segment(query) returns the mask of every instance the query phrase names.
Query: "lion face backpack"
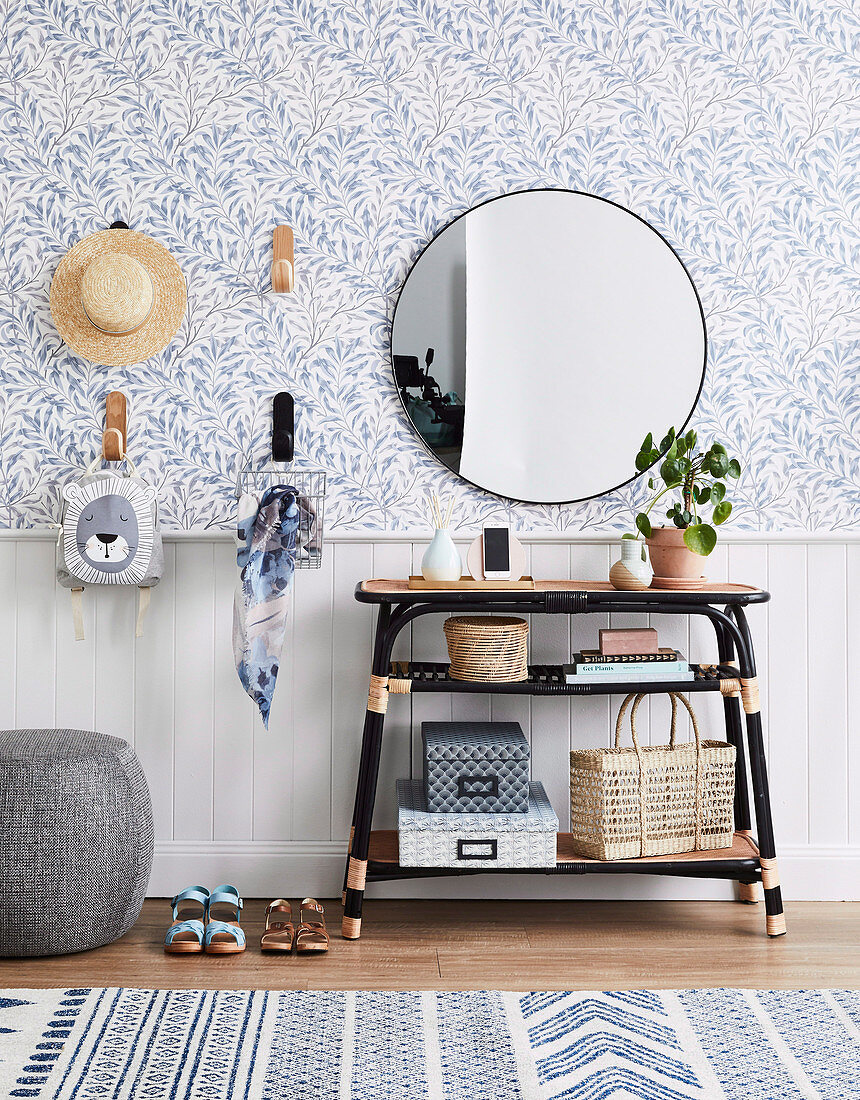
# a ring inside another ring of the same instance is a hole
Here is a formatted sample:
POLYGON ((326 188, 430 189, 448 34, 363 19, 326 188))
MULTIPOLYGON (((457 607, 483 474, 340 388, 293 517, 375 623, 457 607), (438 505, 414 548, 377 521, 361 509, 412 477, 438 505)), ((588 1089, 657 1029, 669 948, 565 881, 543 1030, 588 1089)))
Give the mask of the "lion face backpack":
POLYGON ((158 523, 156 490, 137 475, 131 460, 125 455, 128 472, 124 474, 114 470, 96 470, 103 458, 100 454, 81 477, 62 488, 63 508, 57 547, 57 581, 71 591, 76 640, 84 640, 82 594, 87 585, 101 584, 136 586, 140 589, 136 636, 142 636, 142 623, 149 605, 150 590, 161 578, 163 571, 163 549, 158 523))

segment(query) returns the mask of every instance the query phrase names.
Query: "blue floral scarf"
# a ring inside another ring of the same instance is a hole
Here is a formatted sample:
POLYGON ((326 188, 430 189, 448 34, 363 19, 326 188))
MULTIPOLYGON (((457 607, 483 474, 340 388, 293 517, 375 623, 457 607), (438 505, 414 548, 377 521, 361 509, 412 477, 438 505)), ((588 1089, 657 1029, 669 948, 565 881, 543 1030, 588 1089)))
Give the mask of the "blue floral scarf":
POLYGON ((240 573, 234 601, 233 648, 237 672, 245 690, 259 708, 264 726, 268 728, 269 714, 285 637, 290 594, 300 529, 305 532, 313 529, 313 517, 308 502, 292 487, 278 484, 261 494, 244 494, 239 500, 237 522, 237 563, 240 573))

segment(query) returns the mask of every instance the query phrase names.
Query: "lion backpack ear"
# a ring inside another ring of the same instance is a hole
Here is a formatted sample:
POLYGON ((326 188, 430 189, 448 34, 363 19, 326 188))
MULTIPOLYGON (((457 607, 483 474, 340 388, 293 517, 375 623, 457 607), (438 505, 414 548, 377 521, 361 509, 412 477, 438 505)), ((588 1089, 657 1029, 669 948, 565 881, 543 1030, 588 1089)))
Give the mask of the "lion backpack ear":
POLYGON ((68 502, 74 502, 79 496, 81 492, 81 486, 78 480, 65 484, 62 488, 62 497, 68 502))

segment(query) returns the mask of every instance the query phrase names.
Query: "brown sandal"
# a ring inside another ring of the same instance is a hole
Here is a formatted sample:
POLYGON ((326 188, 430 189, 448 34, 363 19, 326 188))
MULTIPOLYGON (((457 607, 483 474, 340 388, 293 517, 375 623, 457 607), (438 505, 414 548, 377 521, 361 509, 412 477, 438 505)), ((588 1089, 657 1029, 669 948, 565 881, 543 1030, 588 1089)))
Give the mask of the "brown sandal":
POLYGON ((323 907, 314 898, 306 898, 301 902, 300 921, 295 938, 297 954, 305 954, 328 951, 329 945, 329 937, 326 930, 323 907))
POLYGON ((291 918, 291 906, 289 902, 283 899, 275 899, 266 907, 266 921, 265 930, 261 938, 261 951, 268 952, 291 953, 295 932, 295 928, 291 918), (286 914, 286 919, 282 919, 281 914, 286 914), (276 915, 276 920, 270 919, 276 915))

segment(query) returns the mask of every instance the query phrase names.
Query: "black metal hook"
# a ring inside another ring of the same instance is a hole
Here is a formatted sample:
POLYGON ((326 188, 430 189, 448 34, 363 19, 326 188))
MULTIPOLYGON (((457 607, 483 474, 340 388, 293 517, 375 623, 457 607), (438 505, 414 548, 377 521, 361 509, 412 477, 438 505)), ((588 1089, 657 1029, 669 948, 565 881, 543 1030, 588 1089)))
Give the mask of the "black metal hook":
POLYGON ((294 455, 294 400, 291 394, 283 391, 274 396, 273 405, 272 457, 275 462, 292 462, 294 455))

